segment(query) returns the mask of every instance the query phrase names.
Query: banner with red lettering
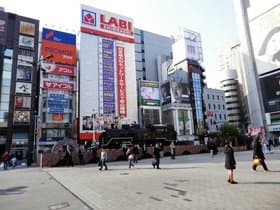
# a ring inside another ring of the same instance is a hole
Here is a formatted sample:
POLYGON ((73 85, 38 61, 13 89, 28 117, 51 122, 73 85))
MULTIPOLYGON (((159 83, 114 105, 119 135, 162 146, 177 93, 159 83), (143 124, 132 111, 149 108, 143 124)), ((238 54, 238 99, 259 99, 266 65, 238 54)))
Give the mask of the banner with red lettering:
POLYGON ((77 67, 65 65, 61 65, 48 63, 41 63, 41 69, 47 73, 55 74, 60 75, 71 76, 75 76, 76 68, 77 67))
POLYGON ((116 54, 117 69, 118 93, 118 111, 120 116, 127 116, 127 110, 126 91, 126 83, 125 64, 125 56, 124 47, 117 46, 116 49, 117 56, 116 54))
POLYGON ((65 90, 74 91, 74 84, 72 81, 70 84, 70 81, 66 83, 66 82, 53 81, 45 80, 43 82, 43 88, 50 89, 54 89, 65 90))

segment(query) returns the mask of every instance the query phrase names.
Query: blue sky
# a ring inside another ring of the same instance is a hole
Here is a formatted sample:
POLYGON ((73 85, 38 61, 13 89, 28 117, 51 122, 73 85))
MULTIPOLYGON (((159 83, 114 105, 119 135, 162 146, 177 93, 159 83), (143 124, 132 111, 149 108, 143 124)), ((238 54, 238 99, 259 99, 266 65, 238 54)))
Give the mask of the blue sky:
POLYGON ((6 12, 13 12, 19 15, 31 17, 37 19, 41 21, 40 27, 47 27, 68 32, 78 31, 80 22, 80 3, 92 6, 101 9, 116 13, 133 18, 135 27, 152 32, 168 36, 178 34, 179 28, 187 28, 199 32, 202 38, 202 45, 204 57, 204 61, 203 65, 206 70, 206 80, 209 88, 218 88, 219 76, 217 72, 218 68, 218 50, 226 44, 237 37, 237 29, 234 11, 233 0, 138 0, 140 1, 132 0, 49 0, 45 1, 33 0, 0 0, 0 6, 5 7, 6 12))

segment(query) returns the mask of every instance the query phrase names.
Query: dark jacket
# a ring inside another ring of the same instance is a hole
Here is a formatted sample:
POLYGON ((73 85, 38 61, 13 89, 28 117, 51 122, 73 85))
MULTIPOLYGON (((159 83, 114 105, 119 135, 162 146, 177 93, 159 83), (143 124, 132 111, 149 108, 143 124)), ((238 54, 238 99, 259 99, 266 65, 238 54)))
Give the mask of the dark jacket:
POLYGON ((253 158, 257 158, 256 157, 261 159, 264 160, 265 158, 264 154, 262 150, 262 146, 260 142, 260 138, 258 137, 257 137, 254 142, 253 149, 253 158))
POLYGON ((155 147, 154 150, 154 157, 157 159, 161 158, 160 157, 160 148, 155 147))
POLYGON ((225 156, 225 168, 228 169, 235 169, 236 167, 236 163, 234 155, 234 151, 232 147, 228 145, 225 148, 224 152, 225 156))

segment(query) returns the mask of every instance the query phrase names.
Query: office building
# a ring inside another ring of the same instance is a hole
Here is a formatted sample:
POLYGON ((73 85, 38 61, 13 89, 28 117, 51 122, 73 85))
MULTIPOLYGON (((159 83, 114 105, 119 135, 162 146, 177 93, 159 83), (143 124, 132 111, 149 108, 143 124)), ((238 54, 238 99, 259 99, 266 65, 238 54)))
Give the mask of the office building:
POLYGON ((16 155, 19 159, 28 157, 28 164, 32 163, 31 162, 34 146, 34 138, 36 131, 34 128, 34 124, 37 113, 36 107, 37 87, 37 76, 39 27, 39 20, 34 19, 3 11, 0 11, 0 96, 0 153, 2 153, 5 149, 16 155))
POLYGON ((208 129, 208 134, 211 133, 215 133, 219 131, 220 127, 226 123, 227 123, 227 112, 226 108, 225 95, 223 90, 204 87, 203 98, 205 104, 206 110, 206 121, 208 129))

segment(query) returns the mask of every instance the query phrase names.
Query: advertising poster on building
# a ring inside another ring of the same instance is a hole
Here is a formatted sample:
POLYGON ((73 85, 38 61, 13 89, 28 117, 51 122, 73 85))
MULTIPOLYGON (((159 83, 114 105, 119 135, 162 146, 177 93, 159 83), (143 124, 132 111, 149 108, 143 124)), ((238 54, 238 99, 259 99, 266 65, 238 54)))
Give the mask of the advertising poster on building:
POLYGON ((55 89, 62 90, 67 91, 65 90, 74 91, 74 82, 68 81, 70 82, 62 82, 56 81, 44 80, 43 83, 43 88, 50 89, 55 89))
POLYGON ((43 40, 42 43, 42 49, 41 54, 45 60, 46 59, 51 55, 52 55, 52 58, 50 60, 50 61, 55 62, 72 65, 76 65, 76 46, 62 43, 43 40))
POLYGON ((76 65, 76 36, 73 34, 57 31, 51 29, 43 28, 42 37, 41 54, 43 58, 43 59, 47 59, 51 54, 52 58, 49 60, 53 62, 58 62, 63 64, 76 65))
POLYGON ((160 106, 160 96, 159 83, 149 82, 144 81, 140 81, 140 101, 141 105, 148 106, 160 106))
POLYGON ((26 81, 31 82, 31 80, 32 70, 27 68, 18 68, 17 71, 16 77, 17 81, 26 81))
POLYGON ((115 112, 115 87, 114 66, 114 42, 111 40, 106 39, 102 39, 102 71, 103 99, 103 114, 111 114, 115 112))
POLYGON ((18 93, 27 94, 31 94, 32 88, 32 87, 31 83, 17 82, 16 83, 16 88, 15 92, 18 93))
MULTIPOLYGON (((47 116, 46 121, 48 123, 56 123, 61 124, 70 122, 69 121, 69 113, 47 113, 46 118, 47 116)), ((60 132, 63 129, 59 129, 60 132)), ((49 130, 48 128, 47 130, 49 130)))
POLYGON ((83 116, 82 120, 83 119, 82 129, 86 131, 91 130, 92 132, 93 128, 93 117, 91 116, 83 116))
POLYGON ((4 44, 6 40, 6 20, 0 19, 0 44, 4 44))
POLYGON ((30 112, 28 111, 14 111, 14 123, 30 123, 30 112))
POLYGON ((35 24, 23 21, 20 21, 20 32, 21 34, 25 34, 33 36, 35 35, 35 24))
POLYGON ((276 72, 278 73, 271 74, 260 78, 261 89, 264 103, 265 112, 267 113, 276 112, 280 111, 280 71, 276 72))
POLYGON ((115 39, 132 43, 134 43, 134 37, 133 20, 130 18, 122 16, 95 8, 85 5, 81 5, 81 17, 82 15, 81 24, 81 32, 87 33, 99 36, 115 39))
POLYGON ((33 50, 34 48, 34 38, 32 37, 21 35, 19 37, 19 46, 20 48, 24 48, 33 50))
POLYGON ((116 48, 117 56, 116 54, 117 70, 117 81, 118 99, 118 111, 120 116, 127 116, 127 111, 126 92, 126 82, 125 55, 125 48, 120 46, 117 46, 116 48))
POLYGON ((170 83, 168 82, 166 83, 161 85, 161 101, 162 105, 168 104, 171 103, 171 96, 170 87, 170 83))
POLYGON ((75 76, 76 69, 77 68, 73 66, 63 65, 47 63, 42 62, 40 68, 41 66, 41 70, 47 73, 60 75, 71 76, 75 76))
POLYGON ((190 103, 190 91, 188 86, 187 83, 183 83, 175 81, 171 81, 170 83, 171 89, 171 93, 172 103, 190 103))
POLYGON ((279 19, 280 9, 280 5, 279 5, 266 12, 250 21, 250 27, 253 47, 255 59, 256 60, 257 70, 258 74, 262 74, 278 68, 280 67, 280 28, 279 19))
POLYGON ((31 108, 31 97, 17 96, 15 98, 15 108, 31 108))

